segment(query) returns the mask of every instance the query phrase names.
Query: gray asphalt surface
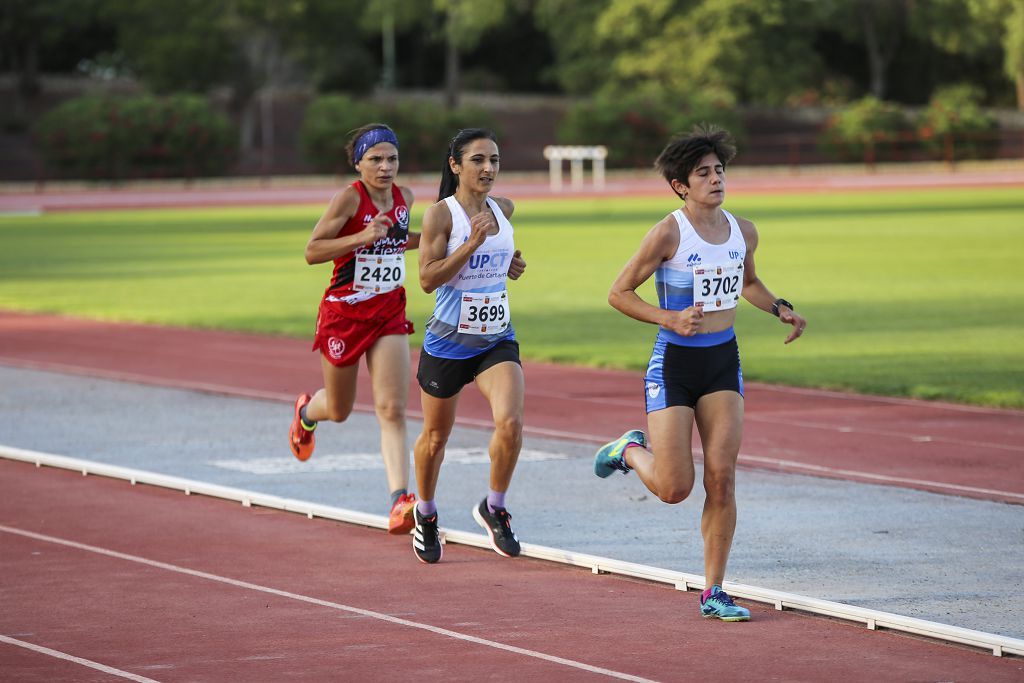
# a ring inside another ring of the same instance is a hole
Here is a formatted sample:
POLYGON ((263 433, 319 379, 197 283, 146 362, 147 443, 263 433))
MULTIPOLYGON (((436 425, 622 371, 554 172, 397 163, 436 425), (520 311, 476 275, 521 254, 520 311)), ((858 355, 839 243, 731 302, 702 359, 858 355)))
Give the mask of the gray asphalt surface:
MULTIPOLYGON (((1019 638, 1024 637, 1024 507, 880 486, 742 469, 738 478, 739 521, 727 579, 1019 638)), ((345 425, 323 424, 317 432, 317 451, 308 463, 299 463, 290 454, 286 441, 290 405, 4 367, 0 367, 0 444, 158 472, 378 514, 387 514, 388 491, 380 458, 378 427, 374 416, 356 413, 345 425)), ((699 485, 690 499, 672 507, 652 497, 634 475, 599 479, 592 474, 592 445, 528 437, 507 501, 520 540, 703 575, 700 516, 703 497, 699 485)), ((487 491, 486 431, 455 427, 437 496, 442 526, 480 533, 469 512, 487 491)), ((421 424, 409 421, 410 446, 421 424)), ((380 542, 408 542, 385 537, 380 542)))

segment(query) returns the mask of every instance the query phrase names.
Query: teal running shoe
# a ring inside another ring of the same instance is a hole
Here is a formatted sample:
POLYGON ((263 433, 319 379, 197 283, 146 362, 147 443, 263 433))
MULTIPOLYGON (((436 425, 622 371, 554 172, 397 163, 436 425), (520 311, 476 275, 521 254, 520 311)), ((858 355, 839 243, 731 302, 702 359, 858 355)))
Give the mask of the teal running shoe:
POLYGON ((598 450, 595 456, 594 470, 596 475, 602 478, 606 478, 616 470, 626 474, 633 469, 624 461, 624 453, 629 443, 637 443, 646 448, 647 444, 647 438, 644 432, 640 430, 632 430, 625 433, 618 439, 605 445, 598 450))
POLYGON ((705 601, 702 595, 700 608, 703 618, 714 617, 726 622, 748 621, 751 617, 748 609, 736 605, 728 594, 722 590, 720 585, 715 584, 711 589, 711 593, 705 601))

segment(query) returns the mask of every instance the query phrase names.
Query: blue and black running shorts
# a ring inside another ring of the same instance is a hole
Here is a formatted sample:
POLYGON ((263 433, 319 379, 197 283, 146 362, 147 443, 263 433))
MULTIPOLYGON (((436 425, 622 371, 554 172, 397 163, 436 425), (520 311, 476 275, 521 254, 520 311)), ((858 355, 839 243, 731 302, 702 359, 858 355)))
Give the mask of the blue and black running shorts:
POLYGON ((683 406, 694 408, 702 396, 719 391, 734 391, 743 396, 743 381, 737 340, 734 336, 726 342, 706 347, 681 346, 659 339, 654 347, 644 380, 645 386, 646 412, 651 412, 674 406, 683 406))

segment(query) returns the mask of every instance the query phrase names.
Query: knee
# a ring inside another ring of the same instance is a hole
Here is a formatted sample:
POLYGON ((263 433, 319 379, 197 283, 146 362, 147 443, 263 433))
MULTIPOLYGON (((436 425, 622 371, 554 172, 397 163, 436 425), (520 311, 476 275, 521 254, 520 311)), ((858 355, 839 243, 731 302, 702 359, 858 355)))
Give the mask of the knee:
POLYGON ((711 503, 726 503, 732 501, 735 496, 735 472, 731 470, 713 471, 706 469, 704 479, 704 484, 707 501, 711 503))
POLYGON ((401 401, 393 400, 389 400, 378 403, 375 407, 375 411, 379 421, 390 423, 403 422, 405 419, 405 406, 401 401))
POLYGON ((443 452, 448 440, 448 435, 442 432, 434 430, 426 430, 418 437, 416 447, 416 456, 432 460, 443 456, 443 452))
POLYGON ((509 442, 517 442, 521 440, 523 424, 522 417, 518 415, 510 415, 495 420, 495 429, 497 434, 503 439, 509 442))
POLYGON ((659 489, 658 496, 663 502, 670 504, 676 504, 681 502, 688 498, 692 490, 692 482, 688 484, 685 482, 672 482, 669 486, 663 487, 659 489))

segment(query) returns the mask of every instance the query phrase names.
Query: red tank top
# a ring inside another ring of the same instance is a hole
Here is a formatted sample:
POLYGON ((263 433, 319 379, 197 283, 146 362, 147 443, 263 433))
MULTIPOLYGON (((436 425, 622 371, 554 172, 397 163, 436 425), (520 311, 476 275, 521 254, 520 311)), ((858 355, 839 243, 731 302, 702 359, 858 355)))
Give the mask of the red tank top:
MULTIPOLYGON (((361 247, 334 260, 334 269, 331 282, 324 294, 324 301, 339 301, 353 305, 377 297, 399 297, 404 301, 405 296, 403 287, 381 294, 375 294, 366 290, 357 291, 353 289, 356 256, 360 254, 396 254, 405 252, 408 240, 409 224, 409 211, 398 185, 392 185, 393 207, 384 214, 394 221, 386 236, 369 247, 361 247)), ((361 181, 357 181, 351 185, 359 192, 360 202, 356 211, 339 232, 337 237, 352 235, 362 231, 380 212, 371 199, 361 181)))

